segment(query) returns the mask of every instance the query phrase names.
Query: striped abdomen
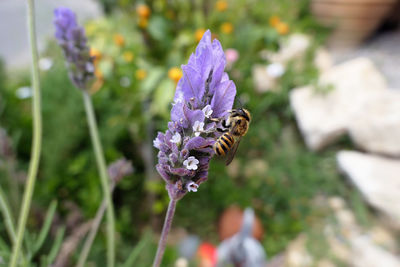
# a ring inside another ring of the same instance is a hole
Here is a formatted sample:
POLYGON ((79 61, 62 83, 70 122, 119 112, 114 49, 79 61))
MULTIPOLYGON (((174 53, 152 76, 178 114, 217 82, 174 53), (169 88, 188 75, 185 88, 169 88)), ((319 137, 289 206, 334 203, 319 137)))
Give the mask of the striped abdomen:
POLYGON ((218 138, 214 144, 213 148, 216 155, 217 154, 219 156, 225 156, 228 151, 232 148, 235 142, 235 140, 232 135, 232 134, 228 132, 226 133, 225 133, 218 138))

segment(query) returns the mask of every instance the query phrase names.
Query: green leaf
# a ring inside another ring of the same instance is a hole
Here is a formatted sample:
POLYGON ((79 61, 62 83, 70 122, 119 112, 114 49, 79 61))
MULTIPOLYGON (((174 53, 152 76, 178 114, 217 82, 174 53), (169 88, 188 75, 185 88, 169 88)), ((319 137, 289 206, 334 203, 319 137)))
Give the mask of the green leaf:
POLYGON ((45 266, 51 266, 53 263, 58 253, 64 238, 65 231, 65 227, 62 227, 57 230, 57 231, 55 240, 49 253, 46 260, 47 260, 47 265, 45 266))
POLYGON ((141 88, 142 91, 145 95, 146 96, 152 92, 155 89, 165 73, 166 73, 165 69, 161 67, 155 67, 150 70, 149 71, 147 78, 143 81, 141 88))
POLYGON ((133 248, 126 261, 123 265, 123 267, 127 267, 134 266, 136 265, 134 264, 140 254, 146 246, 150 243, 151 239, 151 234, 150 232, 146 232, 142 239, 139 241, 137 245, 133 248))
POLYGON ((168 117, 169 115, 168 111, 175 92, 174 88, 175 86, 174 82, 168 79, 164 79, 159 85, 156 89, 154 93, 154 99, 151 105, 151 110, 153 114, 157 114, 168 117))
POLYGON ((50 227, 54 217, 57 205, 57 201, 52 201, 48 210, 47 211, 43 226, 41 230, 37 240, 34 245, 32 254, 33 256, 39 251, 43 244, 49 232, 50 227))

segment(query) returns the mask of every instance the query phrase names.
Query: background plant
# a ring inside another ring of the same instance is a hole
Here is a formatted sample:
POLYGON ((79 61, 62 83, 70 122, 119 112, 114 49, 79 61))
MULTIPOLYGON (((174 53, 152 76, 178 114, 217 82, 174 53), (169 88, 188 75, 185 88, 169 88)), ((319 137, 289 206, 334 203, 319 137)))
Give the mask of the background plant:
MULTIPOLYGON (((253 121, 248 135, 243 139, 235 160, 227 170, 222 160, 212 160, 209 181, 201 186, 201 194, 186 195, 184 205, 177 208, 174 223, 217 245, 216 222, 221 212, 232 203, 254 207, 266 230, 263 244, 269 256, 277 254, 300 232, 322 215, 311 206, 315 194, 339 194, 349 199, 357 199, 338 179, 333 156, 334 147, 318 154, 310 152, 305 148, 297 130, 288 102, 288 92, 295 87, 314 82, 319 74, 313 63, 314 49, 322 40, 326 31, 317 25, 308 12, 307 2, 286 0, 282 1, 214 1, 130 1, 122 0, 113 5, 108 2, 109 15, 86 23, 86 30, 93 53, 100 56, 95 64, 98 87, 94 89, 93 99, 107 163, 124 156, 132 161, 136 172, 121 181, 114 191, 119 248, 116 260, 120 263, 128 260, 138 266, 147 266, 151 263, 157 240, 151 233, 159 230, 168 199, 163 183, 153 169, 155 156, 151 145, 157 131, 165 131, 175 86, 180 74, 169 70, 186 62, 205 29, 209 29, 218 36, 225 49, 234 47, 239 53, 239 58, 228 71, 237 86, 239 99, 253 113, 253 121), (259 55, 262 50, 277 51, 287 36, 295 32, 311 34, 313 44, 303 60, 304 64, 299 68, 293 63, 289 64, 279 83, 277 92, 260 93, 255 90, 252 78, 253 64, 269 64, 259 55), (272 25, 270 19, 275 16, 287 25, 286 30, 272 25), (153 231, 145 232, 150 223, 153 231), (214 207, 204 210, 204 206, 214 207)), ((43 255, 54 255, 52 242, 61 245, 62 236, 70 237, 90 219, 94 217, 102 197, 98 187, 98 178, 79 93, 68 80, 60 49, 50 41, 41 57, 52 58, 53 64, 49 70, 41 72, 44 127, 43 132, 43 155, 38 178, 40 185, 35 188, 33 207, 36 216, 30 216, 28 223, 28 236, 33 240, 44 222, 46 209, 54 198, 58 202, 46 241, 31 260, 39 264, 43 255)), ((16 96, 20 88, 29 85, 29 74, 24 72, 6 73, 2 70, 0 82, 0 126, 6 129, 15 153, 14 171, 10 173, 4 163, 0 167, 8 179, 0 179, 2 190, 9 193, 15 181, 20 192, 25 178, 20 173, 26 170, 29 158, 31 134, 30 101, 16 96)), ((95 264, 103 262, 106 245, 105 228, 101 226, 99 237, 95 241, 88 260, 95 264)), ((164 263, 172 263, 176 258, 176 249, 167 247, 164 263)), ((9 242, 4 225, 0 223, 0 237, 5 251, 9 242)), ((8 199, 12 207, 21 200, 11 193, 8 199)), ((71 264, 76 261, 79 254, 75 252, 70 256, 71 264)), ((344 139, 339 146, 348 147, 348 142, 344 139)))

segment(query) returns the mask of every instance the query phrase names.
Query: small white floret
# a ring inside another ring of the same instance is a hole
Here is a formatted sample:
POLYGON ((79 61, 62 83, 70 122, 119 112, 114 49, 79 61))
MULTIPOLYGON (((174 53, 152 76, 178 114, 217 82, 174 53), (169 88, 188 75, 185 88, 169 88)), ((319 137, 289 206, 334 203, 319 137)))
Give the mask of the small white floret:
POLYGON ((198 168, 199 161, 193 156, 191 156, 187 158, 183 163, 184 166, 189 170, 197 170, 198 168))
POLYGON ((205 106, 202 110, 206 118, 209 118, 213 112, 213 110, 212 110, 210 105, 206 105, 208 106, 205 106))
POLYGON ((203 133, 204 129, 204 122, 196 121, 195 122, 193 126, 193 130, 195 134, 195 136, 199 136, 202 131, 203 133))
POLYGON ((197 192, 199 185, 195 183, 192 181, 190 181, 186 186, 186 187, 189 193, 190 192, 197 192))
POLYGON ((175 133, 172 137, 173 138, 169 141, 171 142, 179 145, 180 144, 182 139, 180 134, 179 133, 175 133))

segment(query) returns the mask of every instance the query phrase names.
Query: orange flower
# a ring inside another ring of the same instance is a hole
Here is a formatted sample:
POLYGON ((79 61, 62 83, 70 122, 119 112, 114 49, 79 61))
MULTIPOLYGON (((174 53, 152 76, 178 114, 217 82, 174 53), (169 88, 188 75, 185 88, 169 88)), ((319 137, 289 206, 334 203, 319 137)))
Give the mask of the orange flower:
POLYGON ((281 35, 286 35, 289 31, 289 25, 287 23, 283 22, 279 22, 276 26, 275 28, 277 32, 281 35))
POLYGON ((195 31, 195 38, 198 43, 202 38, 206 30, 202 28, 198 29, 195 31))
POLYGON ((178 83, 178 82, 181 78, 183 74, 181 69, 177 67, 175 67, 171 68, 168 72, 168 77, 176 83, 178 83))
POLYGON ((136 12, 140 18, 148 18, 150 16, 151 12, 150 8, 147 5, 143 4, 139 4, 136 8, 136 12))
POLYGON ((215 6, 218 11, 222 12, 226 10, 227 10, 228 6, 228 5, 227 1, 223 0, 220 0, 216 2, 215 6))
POLYGON ((94 63, 96 64, 98 60, 100 60, 102 56, 101 52, 98 49, 94 48, 90 48, 90 56, 94 58, 94 63))
POLYGON ((122 47, 123 45, 124 47, 125 41, 124 37, 120 34, 116 34, 113 36, 114 42, 116 45, 122 47))
POLYGON ((222 32, 222 33, 229 34, 233 32, 234 28, 232 24, 233 23, 228 22, 226 22, 222 24, 220 28, 222 32))
POLYGON ((274 15, 269 18, 269 22, 270 26, 275 27, 279 24, 277 23, 280 23, 280 18, 278 16, 274 15))
POLYGON ((131 51, 127 51, 123 53, 123 57, 125 61, 129 63, 133 61, 134 57, 134 55, 131 51))
POLYGON ((90 88, 90 92, 93 94, 100 90, 100 89, 104 83, 104 77, 102 72, 97 68, 96 67, 95 73, 95 77, 97 78, 93 83, 90 88))
POLYGON ((142 80, 146 78, 147 74, 147 72, 143 69, 138 69, 135 73, 135 75, 138 80, 142 80))
POLYGON ((148 19, 144 17, 140 17, 139 19, 138 26, 143 29, 147 28, 148 24, 148 19))

